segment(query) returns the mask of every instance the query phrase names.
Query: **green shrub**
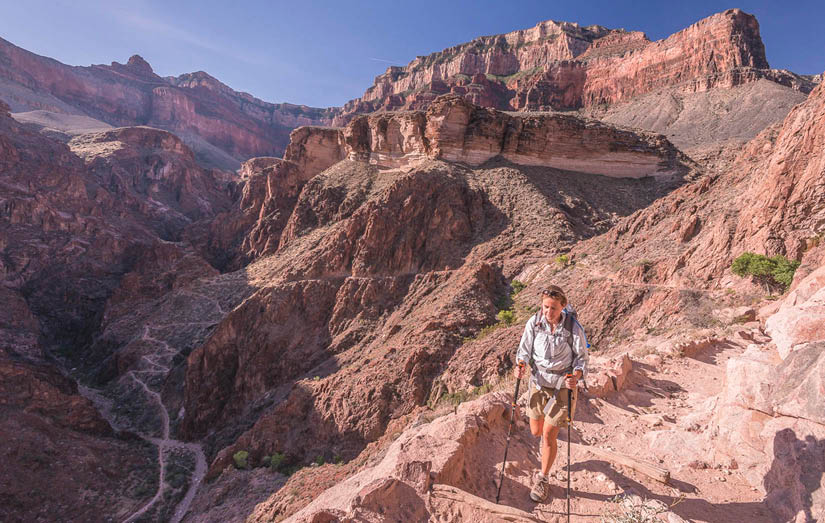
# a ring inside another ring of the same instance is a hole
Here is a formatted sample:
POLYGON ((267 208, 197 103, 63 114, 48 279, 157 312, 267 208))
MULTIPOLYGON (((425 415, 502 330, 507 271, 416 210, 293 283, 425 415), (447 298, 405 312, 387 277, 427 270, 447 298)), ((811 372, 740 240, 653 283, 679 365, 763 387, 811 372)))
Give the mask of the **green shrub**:
POLYGON ((526 286, 526 285, 518 280, 513 279, 510 285, 511 285, 512 290, 511 295, 511 297, 514 297, 522 291, 526 286))
POLYGON ((271 464, 271 456, 267 455, 261 459, 260 466, 265 467, 269 467, 271 464))
POLYGON ((496 317, 499 321, 499 322, 503 323, 508 326, 513 324, 515 321, 515 311, 511 309, 507 309, 505 310, 499 311, 496 317))
POLYGON ((269 465, 271 469, 275 471, 282 472, 285 464, 285 458, 286 458, 285 454, 279 452, 275 452, 271 457, 269 465))
POLYGON ((242 450, 233 454, 233 458, 234 464, 237 469, 249 469, 248 462, 248 451, 242 450))
POLYGON ((565 267, 569 264, 570 260, 568 255, 564 254, 560 255, 555 258, 555 262, 563 267, 565 267))
POLYGON ((773 286, 780 287, 785 290, 791 285, 795 271, 800 265, 800 261, 790 260, 781 255, 770 257, 749 252, 745 252, 735 259, 731 266, 731 271, 738 276, 742 277, 751 276, 756 281, 769 288, 773 286))

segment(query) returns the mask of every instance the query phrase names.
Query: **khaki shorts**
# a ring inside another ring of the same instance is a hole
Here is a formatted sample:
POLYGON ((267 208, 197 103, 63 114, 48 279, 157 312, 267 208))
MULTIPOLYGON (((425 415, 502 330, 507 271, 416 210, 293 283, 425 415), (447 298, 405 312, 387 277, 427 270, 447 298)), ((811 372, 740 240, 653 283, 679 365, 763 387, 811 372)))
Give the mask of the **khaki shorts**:
MULTIPOLYGON (((541 387, 536 390, 533 381, 530 379, 529 391, 528 416, 532 419, 538 419, 545 418, 545 422, 557 427, 563 427, 567 425, 568 388, 556 389, 541 387), (544 410, 552 395, 556 399, 549 412, 545 415, 544 410)), ((571 412, 571 420, 575 413, 577 393, 574 389, 572 397, 573 401, 571 412)))

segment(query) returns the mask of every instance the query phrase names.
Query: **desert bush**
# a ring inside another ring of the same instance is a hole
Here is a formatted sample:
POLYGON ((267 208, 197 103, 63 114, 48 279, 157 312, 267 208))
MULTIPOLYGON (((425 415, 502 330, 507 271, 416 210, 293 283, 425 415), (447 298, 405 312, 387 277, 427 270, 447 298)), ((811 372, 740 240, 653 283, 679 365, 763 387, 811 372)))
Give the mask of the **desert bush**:
POLYGON ((560 254, 562 255, 557 256, 554 261, 559 265, 563 267, 565 267, 570 264, 570 259, 568 255, 564 254, 560 254))
POLYGON ((516 312, 512 309, 505 309, 507 310, 502 310, 498 312, 496 317, 499 321, 507 326, 511 325, 515 322, 516 316, 516 312))
POLYGON ((233 458, 234 464, 237 469, 244 469, 244 470, 249 468, 248 461, 248 451, 242 450, 233 454, 233 458))

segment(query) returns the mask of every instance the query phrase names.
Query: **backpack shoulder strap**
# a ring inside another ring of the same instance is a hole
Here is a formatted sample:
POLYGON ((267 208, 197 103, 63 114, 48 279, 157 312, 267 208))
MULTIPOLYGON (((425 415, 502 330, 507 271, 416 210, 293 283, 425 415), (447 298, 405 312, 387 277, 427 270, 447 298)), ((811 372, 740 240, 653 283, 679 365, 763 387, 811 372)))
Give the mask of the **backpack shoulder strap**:
POLYGON ((567 331, 572 335, 573 331, 573 325, 576 320, 575 317, 575 312, 571 310, 568 310, 563 323, 563 328, 567 331))

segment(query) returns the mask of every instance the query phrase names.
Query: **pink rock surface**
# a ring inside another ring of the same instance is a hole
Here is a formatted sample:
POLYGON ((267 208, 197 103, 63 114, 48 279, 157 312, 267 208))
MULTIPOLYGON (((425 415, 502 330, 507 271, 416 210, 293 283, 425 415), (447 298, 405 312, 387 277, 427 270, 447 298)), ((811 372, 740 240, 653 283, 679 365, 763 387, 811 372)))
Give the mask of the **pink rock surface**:
POLYGON ((768 318, 765 324, 766 332, 771 335, 778 348, 780 355, 784 360, 798 346, 806 343, 825 340, 825 265, 802 280, 790 294, 784 299, 777 312, 768 318))

